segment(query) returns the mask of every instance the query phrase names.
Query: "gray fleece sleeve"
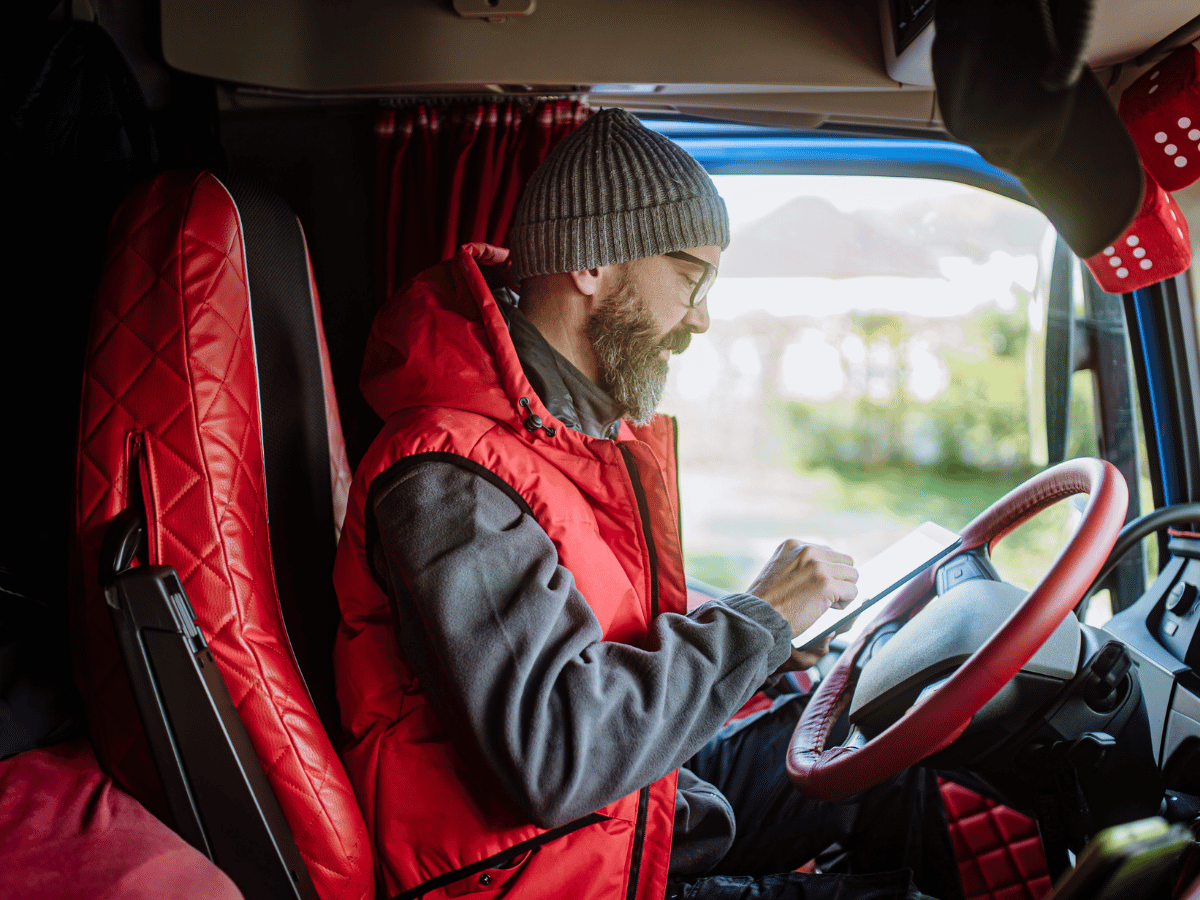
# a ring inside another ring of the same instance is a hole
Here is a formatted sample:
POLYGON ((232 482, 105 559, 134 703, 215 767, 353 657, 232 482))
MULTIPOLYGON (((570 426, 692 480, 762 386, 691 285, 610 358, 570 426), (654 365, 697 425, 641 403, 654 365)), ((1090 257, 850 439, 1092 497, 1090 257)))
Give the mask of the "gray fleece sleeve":
POLYGON ((691 757, 790 654, 790 629, 769 605, 750 594, 710 601, 688 615, 660 614, 641 647, 603 641, 599 623, 559 559, 549 536, 512 496, 483 473, 449 462, 431 461, 385 471, 373 489, 378 539, 373 562, 395 600, 396 629, 402 649, 444 713, 443 721, 466 756, 480 762, 518 814, 543 828, 566 824, 650 783, 691 757))

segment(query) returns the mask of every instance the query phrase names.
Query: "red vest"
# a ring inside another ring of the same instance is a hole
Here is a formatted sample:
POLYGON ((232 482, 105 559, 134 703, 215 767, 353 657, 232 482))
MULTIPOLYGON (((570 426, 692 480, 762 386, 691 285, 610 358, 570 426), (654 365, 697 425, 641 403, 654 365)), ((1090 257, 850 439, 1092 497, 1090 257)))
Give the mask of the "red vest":
POLYGON ((387 597, 370 574, 365 547, 365 506, 371 481, 399 459, 430 452, 453 454, 488 468, 521 494, 599 620, 606 641, 634 642, 644 637, 658 612, 684 612, 686 593, 679 533, 673 422, 661 416, 645 428, 622 427, 618 441, 597 440, 565 427, 546 410, 526 380, 505 323, 475 262, 503 259, 503 250, 469 244, 455 258, 424 273, 380 310, 373 327, 363 371, 363 391, 386 423, 356 472, 334 574, 343 619, 335 648, 339 697, 348 743, 342 755, 367 819, 387 893, 429 897, 490 896, 506 890, 514 897, 657 898, 664 896, 672 833, 676 777, 674 773, 570 825, 548 831, 518 819, 496 797, 478 789, 479 780, 452 743, 429 699, 399 651, 387 597))

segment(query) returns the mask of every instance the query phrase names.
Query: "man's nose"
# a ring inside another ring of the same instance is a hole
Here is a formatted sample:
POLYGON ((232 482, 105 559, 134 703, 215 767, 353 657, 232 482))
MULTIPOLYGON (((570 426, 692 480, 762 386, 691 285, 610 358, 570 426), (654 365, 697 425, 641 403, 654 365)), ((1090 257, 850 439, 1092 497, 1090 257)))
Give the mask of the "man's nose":
POLYGON ((708 330, 710 323, 710 318, 707 305, 707 297, 696 306, 689 308, 687 313, 682 320, 682 324, 686 326, 694 333, 703 333, 708 330))

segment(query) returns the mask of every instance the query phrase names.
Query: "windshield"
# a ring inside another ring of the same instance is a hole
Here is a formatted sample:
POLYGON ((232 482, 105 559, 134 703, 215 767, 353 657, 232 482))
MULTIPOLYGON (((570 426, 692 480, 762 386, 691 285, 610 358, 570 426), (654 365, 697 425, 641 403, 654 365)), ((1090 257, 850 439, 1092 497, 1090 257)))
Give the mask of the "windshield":
MULTIPOLYGON (((728 590, 741 590, 782 539, 792 537, 836 547, 863 563, 926 519, 957 530, 992 502, 1045 466, 1045 447, 1030 413, 1030 386, 1043 370, 1035 335, 1045 326, 1037 297, 1040 252, 1051 226, 1041 213, 1022 203, 967 185, 928 179, 821 175, 719 175, 714 177, 729 209, 733 237, 708 300, 712 324, 672 366, 664 409, 680 419, 684 542, 691 576, 728 590)), ((1077 508, 1065 503, 1007 538, 997 547, 994 562, 1007 579, 1029 588, 1036 582, 1078 520, 1077 508)), ((1096 453, 1088 372, 1076 373, 1070 456, 1096 453)))

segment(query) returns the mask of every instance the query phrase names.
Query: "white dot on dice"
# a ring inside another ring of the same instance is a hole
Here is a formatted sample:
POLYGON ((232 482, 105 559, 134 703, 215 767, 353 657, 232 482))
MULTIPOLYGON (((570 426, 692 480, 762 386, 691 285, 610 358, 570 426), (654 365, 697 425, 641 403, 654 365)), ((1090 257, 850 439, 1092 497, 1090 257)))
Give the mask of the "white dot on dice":
POLYGON ((1129 274, 1126 268, 1122 267, 1116 271, 1116 275, 1120 278, 1125 278, 1129 274))
POLYGON ((1166 132, 1161 132, 1156 133, 1154 138, 1157 143, 1165 143, 1167 139, 1166 132))
POLYGON ((1167 144, 1163 149, 1166 154, 1170 156, 1176 154, 1178 149, 1175 144, 1167 144))
POLYGON ((1120 257, 1112 256, 1109 261, 1113 267, 1117 267, 1121 265, 1122 261, 1120 257))
POLYGON ((1188 133, 1188 139, 1193 140, 1200 140, 1200 128, 1192 128, 1188 133))
POLYGON ((1139 245, 1139 239, 1137 235, 1131 235, 1127 237, 1126 242, 1129 246, 1133 247, 1139 245))
POLYGON ((1148 92, 1148 93, 1152 94, 1153 93, 1158 89, 1159 85, 1156 84, 1151 86, 1148 92))
POLYGON ((1115 252, 1115 248, 1112 246, 1108 246, 1103 251, 1104 255, 1111 256, 1115 252))
POLYGON ((1133 255, 1137 258, 1143 258, 1146 254, 1145 248, 1138 247, 1133 251, 1133 255))
POLYGON ((1187 165, 1187 158, 1180 156, 1175 158, 1175 165, 1178 167, 1183 167, 1187 165))
POLYGON ((1178 127, 1183 128, 1188 128, 1191 124, 1190 118, 1186 117, 1181 117, 1178 121, 1178 127))
POLYGON ((1143 259, 1140 263, 1140 267, 1144 270, 1149 270, 1152 266, 1152 261, 1148 259, 1143 259))

